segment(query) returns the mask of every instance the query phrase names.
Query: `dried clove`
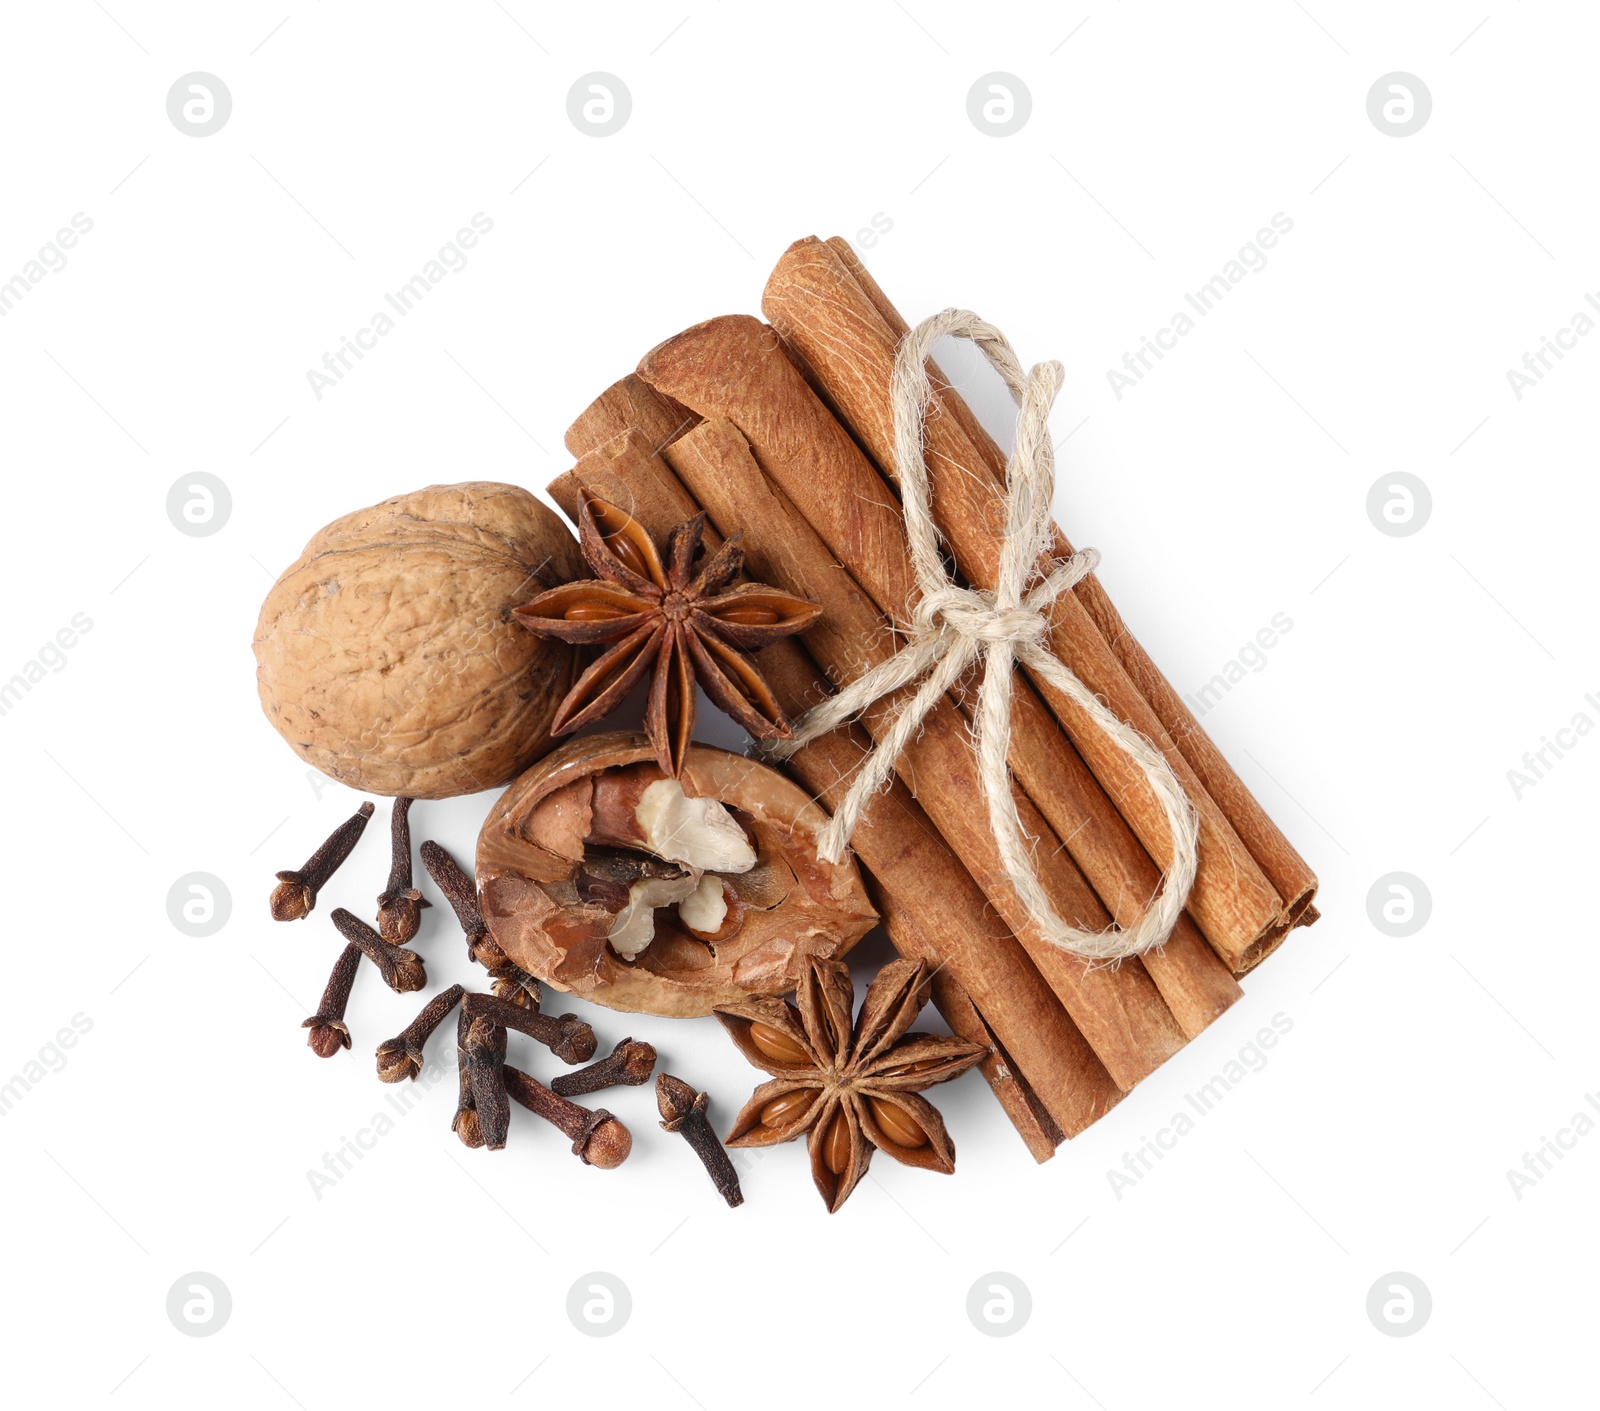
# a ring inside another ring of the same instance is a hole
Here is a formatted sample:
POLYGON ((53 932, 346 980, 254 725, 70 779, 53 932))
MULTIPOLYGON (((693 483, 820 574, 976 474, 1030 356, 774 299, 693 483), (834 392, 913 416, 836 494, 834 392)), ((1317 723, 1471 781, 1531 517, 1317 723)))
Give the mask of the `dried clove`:
POLYGON ((593 1029, 574 1015, 566 1014, 555 1018, 530 1011, 497 996, 480 994, 467 994, 463 1001, 464 1010, 475 1019, 482 1017, 506 1028, 514 1029, 549 1047, 556 1057, 569 1064, 584 1063, 594 1056, 597 1044, 593 1029))
POLYGON ((474 1107, 478 1129, 484 1145, 492 1150, 504 1149, 509 1126, 509 1109, 504 1069, 507 1046, 507 1031, 491 1020, 473 1016, 467 1032, 466 1052, 474 1107))
POLYGON ((460 867, 449 853, 437 841, 427 840, 421 844, 420 853, 425 869, 449 902, 466 937, 469 958, 493 971, 509 964, 508 959, 489 935, 482 914, 474 881, 460 867))
POLYGON ((308 1044, 319 1057, 326 1058, 351 1047, 351 1037, 344 1016, 352 986, 362 955, 360 947, 352 943, 344 948, 334 966, 321 999, 318 1013, 304 1021, 303 1027, 309 1029, 308 1044))
POLYGON ((645 879, 668 880, 687 877, 689 869, 674 861, 632 848, 586 843, 583 854, 582 872, 596 878, 617 881, 627 884, 645 879))
POLYGON ((385 891, 377 899, 378 928, 382 937, 393 944, 404 945, 416 936, 420 928, 420 909, 432 906, 413 885, 409 819, 409 810, 413 800, 407 796, 394 799, 391 815, 391 870, 385 891))
POLYGON ((685 879, 691 875, 688 869, 675 862, 636 850, 606 845, 587 844, 585 848, 582 866, 574 880, 578 894, 585 903, 598 904, 615 913, 627 905, 630 898, 630 889, 634 883, 647 880, 672 881, 685 879))
POLYGON ((494 995, 522 1008, 538 1012, 541 1007, 541 995, 538 981, 532 975, 509 962, 491 972, 491 991, 494 995))
POLYGON ((663 1072, 657 1078, 656 1089, 662 1129, 682 1135, 705 1167, 718 1191, 730 1207, 737 1207, 744 1201, 738 1177, 726 1152, 710 1125, 707 1113, 708 1097, 684 1081, 663 1072))
POLYGON ((270 907, 273 920, 284 921, 303 919, 314 908, 317 894, 354 848, 375 808, 370 801, 361 805, 357 813, 338 827, 311 856, 301 869, 280 871, 276 875, 279 884, 272 893, 270 907))
POLYGON ((572 1151, 585 1163, 604 1169, 611 1169, 621 1164, 631 1152, 632 1139, 628 1129, 605 1109, 590 1110, 567 1100, 522 1071, 508 1065, 503 1070, 505 1088, 514 1100, 558 1128, 573 1141, 572 1151))
POLYGON ((464 987, 458 984, 442 992, 427 1003, 412 1023, 396 1037, 385 1041, 378 1046, 376 1057, 378 1077, 387 1084, 409 1079, 414 1080, 424 1065, 424 1047, 427 1039, 456 1006, 464 993, 464 987))
POLYGON ((647 1082, 653 1072, 657 1057, 656 1050, 648 1043, 630 1038, 620 1041, 609 1055, 585 1068, 558 1076, 549 1084, 552 1090, 562 1097, 570 1097, 620 1085, 637 1086, 647 1082))
POLYGON ((396 946, 382 939, 375 930, 343 908, 337 908, 331 915, 334 924, 348 941, 356 945, 379 969, 390 988, 401 994, 422 989, 426 983, 425 967, 421 958, 413 951, 396 946))
POLYGON ((467 1051, 467 1042, 471 1021, 463 1009, 458 1015, 457 1038, 457 1056, 459 1080, 458 1106, 452 1121, 452 1129, 468 1148, 481 1148, 484 1144, 472 1094, 470 1068, 467 1051))

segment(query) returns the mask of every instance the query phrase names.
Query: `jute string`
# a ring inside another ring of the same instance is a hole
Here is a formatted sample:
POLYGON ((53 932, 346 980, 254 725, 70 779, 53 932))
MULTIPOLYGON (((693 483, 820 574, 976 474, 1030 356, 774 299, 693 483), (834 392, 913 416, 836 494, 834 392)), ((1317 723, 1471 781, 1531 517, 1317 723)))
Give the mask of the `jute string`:
POLYGON ((898 758, 929 712, 979 657, 985 660, 973 733, 989 820, 1004 866, 1022 903, 1052 945, 1094 961, 1114 961, 1161 945, 1177 922, 1195 876, 1198 838, 1195 813, 1163 756, 1146 738, 1112 713, 1045 645, 1048 606, 1097 566, 1099 555, 1088 548, 1040 573, 1050 536, 1055 471, 1047 418, 1065 374, 1054 360, 1024 372, 1004 334, 969 311, 949 309, 920 323, 900 343, 891 388, 895 456, 912 563, 920 592, 906 647, 797 721, 792 739, 768 744, 766 752, 785 758, 810 741, 831 732, 879 699, 920 680, 920 684, 866 760, 821 838, 821 855, 837 863, 869 799, 890 782, 898 758), (1172 863, 1136 926, 1094 932, 1076 929, 1057 914, 1039 880, 1013 797, 1009 768, 1013 668, 1016 663, 1072 700, 1141 769, 1170 826, 1172 863), (1007 520, 996 587, 992 592, 960 587, 947 575, 931 510, 923 434, 931 386, 925 365, 932 347, 944 335, 974 341, 1005 381, 1020 409, 1015 444, 1007 470, 1007 520))

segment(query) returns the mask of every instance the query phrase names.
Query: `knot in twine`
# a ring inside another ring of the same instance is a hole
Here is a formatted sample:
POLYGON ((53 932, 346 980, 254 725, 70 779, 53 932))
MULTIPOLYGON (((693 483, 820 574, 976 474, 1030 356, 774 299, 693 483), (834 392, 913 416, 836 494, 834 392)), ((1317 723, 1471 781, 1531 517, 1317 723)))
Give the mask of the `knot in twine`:
POLYGON ((1093 961, 1110 962, 1163 944, 1180 916, 1196 872, 1198 839, 1195 813, 1163 756, 1150 741, 1111 712, 1046 646, 1048 608, 1099 564, 1098 552, 1086 548, 1047 569, 1055 469, 1047 419, 1065 373, 1053 360, 1024 372, 1004 334, 969 311, 948 309, 924 321, 900 341, 891 387, 895 457, 912 564, 920 591, 905 648, 797 721, 792 738, 766 747, 781 758, 842 725, 882 697, 921 681, 865 762, 819 841, 820 854, 837 863, 869 799, 890 782, 897 760, 930 711, 980 656, 985 659, 974 732, 983 791, 999 855, 1019 898, 1049 944, 1093 961), (1017 810, 1007 761, 1010 745, 1013 668, 1016 663, 1069 699, 1142 771, 1170 826, 1172 860, 1161 887, 1135 925, 1096 933, 1077 929, 1059 916, 1039 880, 1017 810), (1016 443, 1007 468, 1007 515, 996 585, 992 591, 961 587, 948 577, 931 511, 922 435, 931 387, 925 364, 934 342, 947 335, 975 342, 1005 381, 1019 407, 1016 443))

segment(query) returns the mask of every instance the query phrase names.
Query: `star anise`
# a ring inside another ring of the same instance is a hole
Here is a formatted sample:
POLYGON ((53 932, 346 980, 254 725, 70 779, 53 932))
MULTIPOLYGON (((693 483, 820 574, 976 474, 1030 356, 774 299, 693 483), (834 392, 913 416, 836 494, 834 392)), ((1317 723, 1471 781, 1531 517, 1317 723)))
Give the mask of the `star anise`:
POLYGON ((523 628, 570 643, 609 646, 581 675, 553 717, 552 734, 565 735, 612 712, 647 671, 653 672, 644 724, 662 770, 676 778, 694 731, 697 679, 709 698, 755 738, 788 738, 790 724, 747 652, 808 628, 821 613, 821 607, 755 582, 728 587, 744 563, 737 532, 701 563, 705 515, 701 513, 670 531, 664 564, 648 533, 625 511, 597 497, 586 496, 579 513, 580 543, 587 562, 598 577, 557 587, 512 611, 523 628))
POLYGON ((758 1087, 735 1121, 726 1141, 728 1147, 765 1147, 807 1135, 813 1179, 830 1211, 837 1211, 866 1172, 875 1148, 905 1164, 948 1174, 954 1170, 954 1145, 937 1110, 917 1093, 961 1074, 984 1058, 987 1049, 949 1036, 907 1032, 927 1000, 929 975, 924 964, 902 959, 887 964, 872 980, 854 1027, 851 1021, 854 993, 847 965, 839 961, 812 958, 796 992, 798 1005, 778 998, 756 998, 714 1011, 746 1059, 774 1078, 758 1087))

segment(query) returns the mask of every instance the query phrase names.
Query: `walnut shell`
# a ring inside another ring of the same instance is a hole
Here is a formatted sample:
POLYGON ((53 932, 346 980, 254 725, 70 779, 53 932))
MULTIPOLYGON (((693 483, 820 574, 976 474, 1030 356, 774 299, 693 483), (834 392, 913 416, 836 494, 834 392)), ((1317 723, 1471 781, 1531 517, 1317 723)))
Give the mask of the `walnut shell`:
POLYGON ((666 905, 656 911, 656 936, 634 962, 621 959, 605 939, 615 915, 596 901, 580 898, 576 885, 584 841, 595 827, 591 801, 595 780, 611 771, 640 770, 663 779, 647 737, 636 732, 610 732, 571 740, 521 775, 492 809, 479 836, 477 878, 484 919, 495 941, 515 963, 552 986, 613 1009, 672 1017, 704 1016, 717 1006, 793 990, 809 956, 842 957, 878 920, 852 856, 833 866, 817 857, 817 840, 829 816, 789 779, 757 762, 710 746, 691 745, 679 781, 690 798, 714 798, 731 810, 755 847, 757 862, 743 875, 725 875, 744 908, 736 930, 710 942, 695 937, 666 905))
POLYGON ((299 755, 319 770, 363 792, 429 799, 445 798, 502 785, 552 747, 549 725, 577 670, 577 649, 524 631, 509 616, 510 609, 542 591, 583 576, 583 560, 573 535, 557 515, 520 487, 487 481, 429 487, 344 516, 319 531, 267 595, 255 633, 258 692, 268 718, 299 755))

